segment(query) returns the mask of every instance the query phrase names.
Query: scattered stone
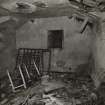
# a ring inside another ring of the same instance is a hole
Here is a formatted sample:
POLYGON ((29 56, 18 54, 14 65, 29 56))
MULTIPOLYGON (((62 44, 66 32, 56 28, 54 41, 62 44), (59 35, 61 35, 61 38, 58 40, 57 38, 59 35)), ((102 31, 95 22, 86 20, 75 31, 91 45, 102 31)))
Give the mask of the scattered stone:
POLYGON ((4 100, 0 102, 0 105, 3 105, 7 103, 8 99, 4 99, 4 100))
POLYGON ((41 77, 41 83, 44 84, 48 83, 49 79, 49 75, 45 75, 41 77))
POLYGON ((45 87, 46 86, 44 90, 45 93, 47 94, 59 89, 64 88, 66 86, 64 84, 56 81, 54 82, 49 82, 45 83, 45 87))
MULTIPOLYGON (((40 81, 32 87, 31 87, 23 92, 19 92, 22 94, 17 95, 17 93, 16 92, 17 97, 16 97, 9 102, 9 104, 2 104, 5 105, 22 105, 24 103, 25 99, 27 99, 27 103, 30 105, 76 105, 87 104, 93 101, 95 102, 98 98, 97 94, 93 91, 91 90, 94 90, 92 83, 89 78, 85 79, 86 78, 76 78, 76 80, 73 76, 73 79, 71 78, 67 78, 67 75, 63 76, 61 74, 61 81, 60 79, 55 77, 56 78, 49 79, 49 77, 48 75, 44 75, 41 79, 41 83, 40 81), (26 98, 27 95, 30 97, 26 98), (71 79, 73 80, 71 82, 71 79), (63 82, 66 81, 68 82, 63 82), (63 80, 65 81, 62 81, 63 80)), ((6 102, 1 102, 4 103, 6 102)), ((0 105, 2 105, 1 103, 0 105)))

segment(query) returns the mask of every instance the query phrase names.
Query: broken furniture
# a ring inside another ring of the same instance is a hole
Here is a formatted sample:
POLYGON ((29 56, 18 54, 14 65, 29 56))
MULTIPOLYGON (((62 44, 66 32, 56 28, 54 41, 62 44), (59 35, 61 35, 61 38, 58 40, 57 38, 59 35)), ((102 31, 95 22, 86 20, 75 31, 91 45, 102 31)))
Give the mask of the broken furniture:
POLYGON ((50 50, 46 49, 26 49, 22 48, 24 49, 20 49, 19 48, 17 57, 16 62, 16 66, 14 70, 15 74, 14 72, 14 75, 11 75, 7 69, 7 75, 8 73, 9 80, 11 84, 13 92, 15 92, 15 90, 21 87, 22 87, 26 88, 29 83, 36 80, 40 79, 40 78, 43 73, 43 72, 46 72, 48 73, 50 68, 50 64, 51 56, 50 50), (46 70, 44 71, 44 60, 44 58, 45 60, 44 55, 47 51, 49 57, 48 62, 48 64, 46 70), (15 84, 15 83, 18 84, 18 82, 22 84, 16 85, 15 84), (15 82, 14 80, 13 76, 14 78, 15 76, 15 82))
POLYGON ((22 48, 18 49, 18 51, 16 61, 16 66, 19 65, 23 66, 22 67, 23 74, 27 82, 30 78, 30 80, 35 80, 39 79, 40 76, 43 75, 44 72, 47 72, 48 73, 50 69, 51 57, 51 51, 48 49, 35 49, 26 48, 22 48))
MULTIPOLYGON (((23 75, 22 70, 20 66, 19 64, 18 68, 22 82, 22 83, 17 86, 18 85, 15 86, 16 83, 13 83, 17 81, 18 80, 14 80, 13 77, 15 75, 11 75, 9 71, 7 69, 7 74, 11 84, 13 92, 16 92, 16 88, 17 89, 21 87, 22 87, 26 88, 26 84, 25 79, 23 75)), ((19 77, 19 79, 20 79, 20 78, 19 77)))
MULTIPOLYGON (((25 71, 24 71, 26 74, 29 80, 30 82, 31 80, 31 76, 30 78, 29 70, 28 70, 26 65, 24 64, 23 63, 23 67, 25 71)), ((35 70, 39 76, 41 75, 36 64, 34 60, 33 59, 33 64, 35 68, 35 70)))
POLYGON ((35 49, 25 48, 22 48, 18 49, 18 52, 16 61, 16 65, 21 64, 25 64, 28 70, 29 68, 29 70, 32 69, 35 65, 34 65, 35 63, 38 68, 39 70, 39 71, 41 74, 42 76, 43 71, 47 71, 45 72, 49 71, 50 67, 51 53, 52 52, 48 49, 35 49), (46 60, 45 56, 47 56, 45 54, 47 53, 48 57, 48 61, 45 63, 49 63, 48 64, 46 69, 48 70, 42 70, 45 69, 44 67, 45 65, 44 64, 44 60, 46 60), (33 60, 34 62, 34 63, 33 65, 33 60))

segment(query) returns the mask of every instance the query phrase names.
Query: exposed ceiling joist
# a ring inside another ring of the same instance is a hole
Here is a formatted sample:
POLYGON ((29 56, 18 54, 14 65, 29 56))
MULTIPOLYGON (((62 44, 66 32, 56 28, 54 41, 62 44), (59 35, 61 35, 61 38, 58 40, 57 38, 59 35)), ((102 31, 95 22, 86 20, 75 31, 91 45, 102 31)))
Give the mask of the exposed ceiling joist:
POLYGON ((65 16, 72 17, 74 13, 75 14, 76 14, 78 18, 80 18, 84 20, 85 17, 88 17, 90 23, 92 23, 97 20, 97 16, 92 15, 88 13, 86 13, 73 7, 70 5, 57 5, 55 6, 43 8, 37 8, 37 10, 35 12, 31 13, 21 13, 11 12, 10 15, 12 16, 19 17, 23 17, 31 19, 32 18, 43 18, 56 17, 65 16))

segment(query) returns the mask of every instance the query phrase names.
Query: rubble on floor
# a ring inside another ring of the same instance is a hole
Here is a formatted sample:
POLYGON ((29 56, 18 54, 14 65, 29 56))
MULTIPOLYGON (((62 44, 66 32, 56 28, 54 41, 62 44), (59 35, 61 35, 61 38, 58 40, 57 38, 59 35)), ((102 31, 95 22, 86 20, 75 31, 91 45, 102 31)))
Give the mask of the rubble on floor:
POLYGON ((10 98, 5 98, 5 99, 1 101, 0 105, 94 105, 102 105, 101 101, 102 102, 104 103, 105 102, 101 100, 99 103, 99 97, 96 91, 92 81, 91 78, 87 77, 87 78, 82 77, 78 77, 76 78, 72 76, 74 75, 67 74, 63 74, 59 75, 57 73, 55 77, 55 75, 51 76, 43 76, 41 80, 36 83, 32 86, 27 89, 17 93, 13 93, 15 94, 10 98))

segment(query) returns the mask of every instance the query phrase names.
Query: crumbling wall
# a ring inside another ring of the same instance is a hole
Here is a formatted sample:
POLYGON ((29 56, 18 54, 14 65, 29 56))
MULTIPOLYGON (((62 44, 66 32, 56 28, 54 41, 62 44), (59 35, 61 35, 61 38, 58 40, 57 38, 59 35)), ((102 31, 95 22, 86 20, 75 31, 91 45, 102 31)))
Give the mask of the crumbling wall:
MULTIPOLYGON (((67 17, 59 17, 55 18, 51 18, 41 19, 36 19, 33 23, 30 21, 27 23, 18 31, 17 32, 16 38, 17 48, 47 48, 48 38, 48 30, 64 30, 64 42, 63 49, 56 49, 52 50, 52 70, 61 70, 59 71, 65 70, 65 71, 70 69, 71 68, 77 68, 79 64, 80 65, 85 64, 88 62, 89 58, 89 56, 91 56, 92 47, 93 43, 94 35, 90 26, 87 26, 85 30, 82 34, 77 32, 78 28, 81 26, 82 22, 80 22, 74 19, 75 18, 70 19, 67 17), (63 62, 62 65, 62 69, 61 67, 59 68, 57 64, 59 62, 63 62)), ((86 66, 85 68, 87 68, 86 66)))
POLYGON ((12 20, 8 20, 8 21, 1 24, 0 25, 0 75, 1 73, 0 78, 1 78, 6 75, 6 70, 9 69, 7 70, 12 71, 15 65, 16 60, 15 62, 16 47, 16 32, 13 26, 14 26, 14 21, 12 20))
POLYGON ((94 42, 94 47, 93 51, 94 55, 95 67, 95 69, 92 75, 92 77, 94 81, 96 88, 98 88, 103 81, 104 83, 105 75, 105 22, 103 22, 99 21, 98 23, 97 21, 97 25, 95 30, 96 32, 96 36, 94 42))

